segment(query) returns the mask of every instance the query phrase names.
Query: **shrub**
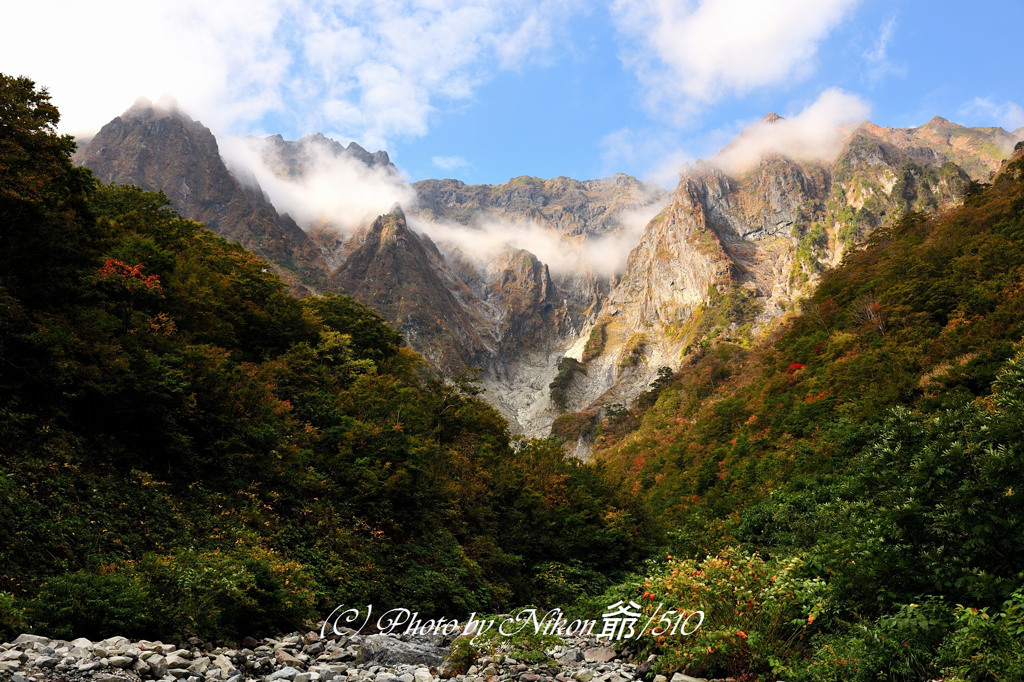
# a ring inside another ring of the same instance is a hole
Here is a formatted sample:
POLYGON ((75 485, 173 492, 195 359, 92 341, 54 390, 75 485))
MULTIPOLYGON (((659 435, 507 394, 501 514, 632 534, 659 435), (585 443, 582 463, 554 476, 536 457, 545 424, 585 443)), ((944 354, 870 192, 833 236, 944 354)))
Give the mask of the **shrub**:
POLYGON ((135 575, 120 573, 108 573, 80 570, 48 579, 43 583, 37 596, 27 609, 27 618, 35 632, 54 638, 70 639, 74 637, 84 637, 96 640, 117 634, 126 635, 155 635, 156 622, 151 594, 135 575))
POLYGON ((1024 652, 1020 645, 1024 632, 1024 587, 1020 587, 1004 604, 1001 611, 990 614, 987 608, 980 609, 957 606, 955 629, 945 640, 939 651, 939 662, 947 679, 974 682, 1024 679, 1024 652))
POLYGON ((899 607, 893 615, 881 617, 872 623, 849 624, 845 630, 835 634, 824 634, 813 638, 814 654, 810 661, 796 672, 795 679, 819 682, 872 682, 876 680, 890 680, 894 682, 907 682, 935 678, 937 671, 935 664, 937 646, 950 619, 948 607, 940 600, 930 600, 921 604, 906 604, 899 607))
POLYGON ((802 577, 803 560, 798 557, 765 559, 739 548, 731 547, 702 560, 670 559, 644 582, 642 600, 646 612, 654 613, 658 603, 682 613, 700 611, 704 613, 703 624, 694 631, 697 620, 691 620, 687 630, 692 634, 663 634, 668 626, 655 628, 654 636, 641 638, 642 654, 659 653, 658 665, 664 673, 682 669, 690 674, 711 675, 754 673, 790 674, 797 659, 806 647, 809 635, 817 631, 816 621, 828 612, 826 584, 819 579, 802 577))
POLYGON ((13 595, 6 592, 0 592, 0 641, 9 641, 27 629, 27 625, 24 616, 24 609, 17 607, 13 595))
POLYGON ((297 563, 285 561, 262 549, 250 548, 231 553, 185 550, 166 556, 149 555, 138 566, 163 612, 164 623, 176 634, 189 633, 206 638, 237 638, 251 633, 294 630, 304 618, 311 616, 313 598, 304 575, 297 563))
POLYGON ((586 374, 586 369, 580 362, 573 358, 569 357, 564 357, 559 360, 557 367, 558 371, 555 377, 549 386, 551 400, 560 410, 565 410, 567 406, 568 392, 574 378, 579 373, 586 374))

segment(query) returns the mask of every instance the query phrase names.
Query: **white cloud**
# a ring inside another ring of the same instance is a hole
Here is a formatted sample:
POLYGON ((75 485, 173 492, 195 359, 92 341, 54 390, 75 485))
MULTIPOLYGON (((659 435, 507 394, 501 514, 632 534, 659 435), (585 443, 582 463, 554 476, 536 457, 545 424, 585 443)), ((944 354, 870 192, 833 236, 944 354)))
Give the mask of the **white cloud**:
POLYGON ((837 89, 829 89, 822 93, 817 100, 794 116, 780 119, 773 123, 762 121, 752 124, 710 161, 728 173, 739 173, 754 165, 766 154, 780 154, 799 161, 830 161, 840 149, 849 125, 866 120, 870 113, 870 105, 858 97, 837 89))
POLYGON ((873 86, 887 76, 906 76, 906 67, 894 64, 889 57, 888 50, 895 33, 897 15, 893 14, 884 21, 880 28, 878 38, 874 46, 863 55, 868 67, 862 78, 873 86))
POLYGON ((416 201, 415 192, 401 177, 386 168, 368 166, 360 161, 345 155, 339 155, 329 142, 302 140, 302 173, 287 176, 267 155, 271 147, 267 139, 247 138, 233 138, 220 141, 221 152, 236 177, 254 179, 280 213, 288 213, 304 229, 325 222, 344 231, 352 231, 369 224, 379 215, 387 212, 395 202, 409 208, 416 201))
POLYGON ((648 88, 650 106, 671 111, 681 118, 694 112, 700 105, 754 90, 800 80, 811 72, 819 44, 860 0, 701 0, 697 2, 679 2, 675 0, 612 0, 612 12, 619 30, 630 42, 623 57, 648 88))
POLYGON ((40 49, 38 31, 12 29, 39 25, 39 8, 24 2, 5 7, 6 34, 0 44, 0 60, 6 72, 25 74, 49 89, 65 120, 61 128, 72 133, 95 130, 142 95, 155 101, 165 94, 173 95, 184 110, 222 133, 252 132, 263 117, 271 113, 304 132, 320 130, 378 148, 397 138, 425 135, 434 112, 446 102, 466 99, 498 69, 515 68, 535 58, 552 44, 553 23, 579 0, 552 0, 539 6, 527 0, 189 0, 97 0, 87 3, 74 0, 58 0, 46 29, 48 45, 65 48, 40 49))
POLYGON ((492 218, 482 219, 472 225, 410 217, 410 224, 416 231, 427 235, 439 248, 448 253, 458 252, 472 261, 483 270, 509 249, 522 249, 530 252, 548 266, 553 275, 562 276, 585 272, 590 272, 605 276, 622 272, 629 252, 636 244, 643 229, 664 205, 662 201, 644 205, 622 213, 618 218, 619 229, 596 237, 565 237, 556 229, 531 221, 516 222, 492 218))
POLYGON ((434 156, 431 160, 432 164, 437 168, 443 171, 450 171, 470 167, 472 163, 460 156, 434 156))
POLYGON ((1024 108, 1015 103, 1007 101, 1000 104, 986 98, 978 97, 961 108, 960 113, 975 120, 977 125, 997 125, 1009 131, 1024 127, 1024 108))

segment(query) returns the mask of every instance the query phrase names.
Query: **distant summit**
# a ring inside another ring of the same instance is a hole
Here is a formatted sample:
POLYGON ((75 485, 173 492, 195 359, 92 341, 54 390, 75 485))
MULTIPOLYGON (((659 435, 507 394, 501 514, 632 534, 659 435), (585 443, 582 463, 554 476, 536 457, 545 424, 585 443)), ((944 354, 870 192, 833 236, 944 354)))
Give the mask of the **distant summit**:
POLYGON ((398 171, 391 161, 386 151, 381 150, 371 153, 354 141, 347 146, 320 133, 315 133, 294 141, 285 140, 281 135, 275 135, 265 138, 267 145, 264 151, 264 161, 281 174, 290 177, 299 178, 304 175, 318 156, 325 156, 337 158, 349 158, 360 162, 371 168, 379 168, 398 175, 398 171))
POLYGON ((179 110, 173 100, 164 99, 157 105, 141 97, 124 113, 107 124, 74 154, 75 161, 90 168, 102 181, 136 185, 148 190, 165 192, 180 215, 202 222, 217 233, 241 245, 275 265, 292 283, 303 282, 296 291, 315 289, 326 273, 322 257, 307 235, 289 218, 280 216, 260 190, 244 186, 229 172, 222 159, 217 141, 211 131, 179 110))

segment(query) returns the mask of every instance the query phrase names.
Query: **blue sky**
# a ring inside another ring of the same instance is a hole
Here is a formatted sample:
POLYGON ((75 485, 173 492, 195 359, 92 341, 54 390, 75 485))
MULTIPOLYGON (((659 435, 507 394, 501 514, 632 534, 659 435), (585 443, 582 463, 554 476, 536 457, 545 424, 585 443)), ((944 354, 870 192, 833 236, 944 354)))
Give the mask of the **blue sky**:
MULTIPOLYGON (((986 0, 972 4, 947 0, 549 0, 541 3, 518 0, 265 0, 179 1, 63 0, 47 12, 54 40, 43 49, 36 31, 11 31, 0 45, 0 71, 28 76, 48 87, 65 116, 64 130, 77 133, 96 129, 140 97, 173 96, 187 113, 209 125, 220 136, 279 133, 293 139, 314 131, 388 152, 407 178, 454 177, 470 183, 500 183, 516 175, 598 177, 621 171, 669 184, 682 163, 713 154, 741 130, 770 111, 793 117, 832 97, 825 126, 866 116, 880 125, 917 126, 938 115, 969 125, 1024 126, 1019 30, 1024 24, 1024 1, 986 0)), ((38 10, 23 3, 6 11, 9 26, 38 26, 38 10)))

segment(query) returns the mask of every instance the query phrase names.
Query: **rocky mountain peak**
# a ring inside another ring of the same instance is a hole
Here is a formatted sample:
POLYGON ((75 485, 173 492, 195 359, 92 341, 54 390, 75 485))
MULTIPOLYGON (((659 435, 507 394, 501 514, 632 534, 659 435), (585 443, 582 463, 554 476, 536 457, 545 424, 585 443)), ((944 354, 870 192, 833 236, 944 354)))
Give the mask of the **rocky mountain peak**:
POLYGON ((781 120, 784 120, 782 116, 778 115, 777 113, 771 112, 764 116, 762 119, 763 122, 771 124, 775 123, 781 120))
POLYGON ((238 243, 274 264, 292 282, 306 282, 305 286, 296 284, 297 290, 317 288, 326 271, 324 261, 306 234, 289 218, 280 216, 258 187, 242 184, 227 168, 221 156, 217 141, 211 131, 176 108, 153 104, 147 100, 139 100, 123 114, 107 124, 90 140, 76 151, 74 161, 90 168, 102 181, 136 185, 151 191, 163 191, 169 198, 173 207, 183 216, 203 223, 212 230, 238 243))
POLYGON ((157 103, 153 103, 148 97, 139 97, 119 118, 128 121, 146 121, 159 118, 174 117, 192 123, 196 122, 180 109, 177 102, 173 97, 166 95, 159 99, 157 103))
POLYGON ((331 276, 331 285, 374 309, 401 331, 412 345, 442 369, 455 372, 465 367, 480 364, 487 344, 478 331, 484 324, 474 318, 475 311, 465 304, 474 297, 459 279, 453 275, 434 246, 409 229, 404 212, 396 203, 389 213, 379 216, 367 232, 355 236, 358 246, 331 276))
POLYGON ((324 158, 342 159, 347 158, 360 162, 370 168, 381 169, 397 176, 398 172, 385 151, 369 152, 354 141, 347 146, 320 133, 303 136, 297 141, 285 140, 280 134, 264 138, 266 145, 263 151, 264 160, 277 172, 290 177, 301 177, 317 165, 318 161, 324 158))

